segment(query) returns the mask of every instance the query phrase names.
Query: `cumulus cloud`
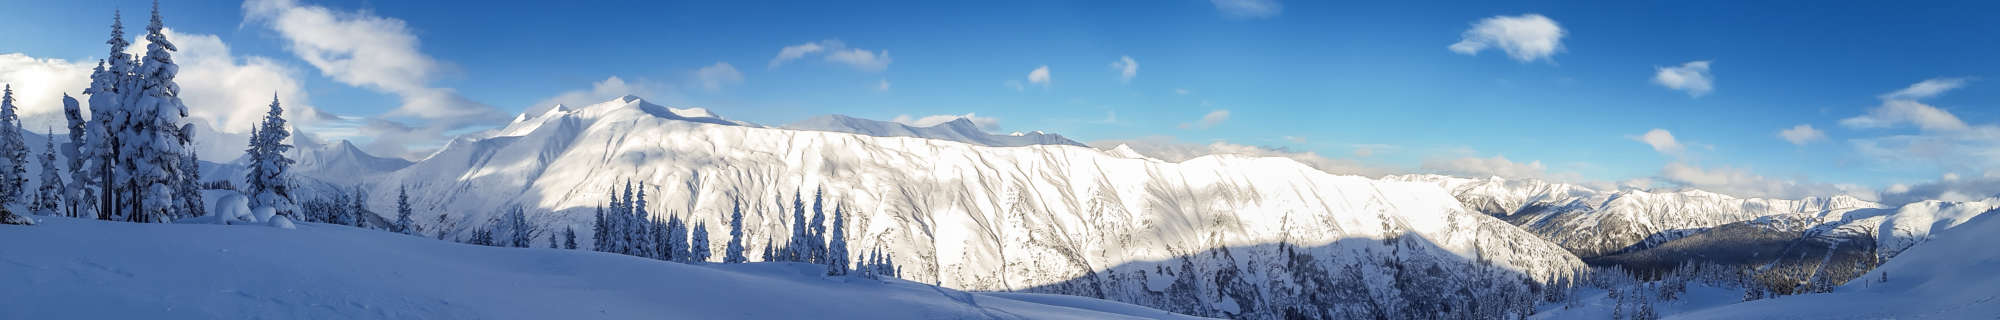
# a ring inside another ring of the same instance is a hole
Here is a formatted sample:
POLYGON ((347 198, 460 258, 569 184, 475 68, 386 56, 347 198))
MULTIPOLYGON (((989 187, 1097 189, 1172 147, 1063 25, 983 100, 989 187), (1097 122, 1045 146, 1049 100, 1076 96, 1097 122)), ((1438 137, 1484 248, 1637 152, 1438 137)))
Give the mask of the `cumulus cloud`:
POLYGON ((705 90, 713 92, 719 91, 726 86, 742 83, 744 79, 742 74, 732 66, 725 62, 718 62, 712 65, 698 69, 693 74, 694 80, 699 86, 705 90))
POLYGON ((1633 139, 1644 143, 1650 146, 1657 152, 1664 154, 1677 155, 1684 150, 1684 145, 1679 142, 1669 131, 1655 128, 1633 139))
POLYGON ((1122 82, 1129 83, 1136 75, 1139 69, 1138 63, 1129 56, 1121 56, 1119 60, 1113 62, 1108 66, 1112 69, 1118 71, 1122 82))
POLYGON ((502 114, 493 107, 470 100, 458 94, 454 89, 431 86, 430 82, 439 76, 445 68, 444 64, 419 51, 420 41, 402 20, 377 16, 365 11, 345 12, 314 5, 303 5, 293 0, 253 0, 244 2, 245 22, 264 26, 275 32, 286 41, 288 50, 329 77, 341 83, 398 95, 403 103, 386 116, 408 116, 432 120, 435 124, 451 127, 462 127, 500 119, 502 114))
POLYGON ((1709 71, 1710 60, 1688 62, 1676 67, 1656 67, 1656 74, 1653 80, 1654 83, 1670 89, 1685 91, 1692 97, 1699 97, 1707 94, 1712 91, 1712 78, 1709 71))
POLYGON ((891 121, 917 127, 929 127, 960 119, 964 119, 968 120, 981 130, 990 131, 996 131, 1000 129, 998 118, 977 116, 974 112, 961 115, 934 115, 919 117, 913 117, 907 114, 895 116, 891 121))
POLYGON ((621 96, 632 95, 651 98, 656 98, 669 94, 671 88, 663 84, 644 81, 628 81, 616 76, 611 76, 603 80, 593 83, 590 88, 567 91, 538 102, 525 112, 529 114, 538 114, 556 105, 563 105, 574 107, 589 105, 610 100, 621 96))
POLYGON ((1928 79, 1893 92, 1877 96, 1884 100, 1917 100, 1931 98, 1942 94, 1948 91, 1962 87, 1967 84, 1969 78, 1938 78, 1928 79))
POLYGON ((1202 156, 1215 155, 1231 155, 1251 157, 1275 157, 1291 159, 1325 172, 1336 174, 1376 177, 1400 172, 1396 170, 1365 165, 1350 159, 1338 159, 1325 157, 1309 151, 1297 151, 1281 147, 1268 147, 1236 144, 1218 140, 1206 144, 1182 142, 1171 137, 1159 136, 1152 136, 1136 139, 1121 139, 1092 141, 1089 145, 1109 151, 1123 144, 1143 156, 1169 162, 1181 162, 1202 156))
POLYGON ((41 128, 50 123, 61 123, 45 119, 60 119, 62 111, 61 97, 66 93, 81 101, 88 99, 81 92, 90 82, 89 76, 95 64, 83 61, 71 62, 62 59, 38 58, 19 53, 0 54, 0 83, 10 86, 13 91, 18 114, 24 118, 24 126, 30 128, 41 128))
POLYGON ((1274 17, 1282 12, 1284 6, 1276 0, 1211 0, 1211 4, 1226 17, 1234 19, 1254 19, 1274 17))
POLYGON ((1840 195, 1846 195, 1870 201, 1880 200, 1880 195, 1873 190, 1856 185, 1842 184, 1825 184, 1805 182, 1787 179, 1772 178, 1754 174, 1748 170, 1737 168, 1703 168, 1678 162, 1673 162, 1664 167, 1659 175, 1660 179, 1672 184, 1740 197, 1795 199, 1806 197, 1826 197, 1840 195))
POLYGON ((824 61, 842 64, 865 72, 877 72, 884 71, 893 61, 886 50, 872 51, 864 49, 847 47, 845 43, 837 39, 825 40, 784 47, 767 65, 767 69, 775 69, 792 61, 818 54, 824 54, 824 61))
POLYGON ((1515 60, 1525 63, 1539 59, 1552 62, 1551 56, 1563 49, 1561 39, 1566 33, 1555 21, 1538 14, 1526 14, 1518 16, 1496 16, 1487 18, 1474 23, 1471 28, 1463 32, 1460 41, 1448 47, 1451 51, 1467 55, 1474 55, 1483 50, 1496 47, 1506 53, 1515 60))
POLYGON ((1795 145, 1804 145, 1813 142, 1826 139, 1825 134, 1821 131, 1814 128, 1809 124, 1801 124, 1788 129, 1782 130, 1778 133, 1779 137, 1795 145))
POLYGON ((1225 109, 1218 109, 1210 112, 1204 115, 1199 119, 1193 122, 1186 123, 1182 123, 1179 127, 1183 129, 1207 129, 1226 121, 1230 116, 1230 111, 1225 109))
POLYGON ((1051 82, 1050 68, 1046 65, 1042 65, 1028 73, 1027 78, 1026 76, 1029 85, 1040 85, 1046 88, 1050 86, 1051 82))
MULTIPOLYGON (((175 79, 182 89, 180 96, 188 107, 190 117, 211 121, 219 131, 230 133, 247 133, 261 120, 273 98, 279 98, 286 109, 288 120, 309 126, 322 120, 318 111, 314 109, 298 75, 298 71, 267 58, 254 56, 240 57, 233 56, 228 46, 214 35, 180 33, 168 28, 164 33, 180 50, 173 56, 182 69, 175 79)), ((149 41, 139 37, 127 51, 134 56, 142 55, 149 41)))

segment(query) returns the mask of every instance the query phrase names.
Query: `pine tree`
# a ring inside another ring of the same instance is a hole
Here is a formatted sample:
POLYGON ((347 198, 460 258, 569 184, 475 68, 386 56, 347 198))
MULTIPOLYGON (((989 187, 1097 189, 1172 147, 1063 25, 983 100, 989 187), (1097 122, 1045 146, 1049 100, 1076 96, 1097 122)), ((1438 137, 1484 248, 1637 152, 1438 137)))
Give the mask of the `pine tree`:
POLYGON ((849 266, 848 249, 844 227, 846 219, 843 212, 840 207, 836 207, 834 211, 834 217, 828 251, 826 255, 829 275, 839 276, 848 274, 849 270, 849 266))
POLYGON ((563 248, 573 250, 578 249, 578 244, 576 241, 576 233, 573 227, 566 227, 562 237, 564 237, 563 248))
POLYGON ((28 147, 23 140, 21 124, 10 83, 0 95, 0 207, 23 202, 27 196, 26 189, 28 157, 28 147))
POLYGON ((801 197, 795 192, 794 199, 792 207, 793 211, 793 220, 791 237, 788 240, 787 245, 784 251, 780 252, 782 260, 797 262, 807 262, 806 256, 809 247, 807 244, 809 237, 809 230, 806 224, 805 210, 801 197))
POLYGON ((178 209, 181 217, 203 216, 207 214, 206 205, 201 195, 199 168, 200 161, 196 152, 189 151, 182 155, 180 164, 181 172, 175 182, 176 197, 178 201, 178 209))
POLYGON ((685 262, 689 260, 690 252, 688 241, 688 233, 686 223, 677 216, 670 215, 666 220, 664 234, 665 238, 664 245, 664 259, 670 261, 685 262))
POLYGON ((608 236, 608 223, 604 206, 599 206, 596 210, 593 219, 592 232, 593 230, 593 251, 608 252, 609 245, 608 236))
POLYGON ((187 133, 193 130, 183 122, 188 112, 178 95, 180 89, 174 80, 179 69, 170 55, 178 49, 164 36, 164 27, 158 7, 155 2, 146 37, 148 43, 146 53, 134 75, 138 80, 136 90, 126 97, 128 116, 120 131, 121 149, 118 154, 124 176, 119 179, 126 187, 128 198, 120 204, 127 210, 127 220, 135 222, 161 222, 172 216, 171 208, 177 202, 171 186, 180 173, 180 158, 188 141, 187 133))
POLYGON ((655 244, 653 221, 649 216, 648 208, 643 184, 638 189, 631 205, 632 215, 632 227, 629 231, 633 240, 634 247, 631 255, 656 258, 660 256, 655 244))
POLYGON ((84 208, 91 206, 93 197, 87 188, 91 185, 87 180, 87 174, 90 170, 85 169, 86 157, 83 149, 87 144, 87 127, 86 122, 81 113, 81 107, 79 101, 65 93, 62 98, 70 141, 62 145, 62 156, 69 160, 67 169, 71 180, 64 187, 64 215, 70 217, 79 217, 85 212, 84 208))
POLYGON ((30 210, 38 214, 49 215, 54 215, 62 212, 61 205, 63 197, 61 190, 63 181, 58 172, 56 164, 57 160, 55 152, 53 133, 51 129, 43 154, 40 158, 41 164, 40 186, 35 196, 35 201, 30 204, 30 210))
POLYGON ((558 235, 551 233, 548 237, 548 248, 552 249, 556 249, 560 248, 558 240, 558 235))
POLYGON ((812 217, 810 221, 806 246, 806 262, 827 264, 827 250, 825 216, 823 212, 823 189, 817 189, 815 193, 814 202, 812 206, 812 217))
POLYGON ((697 225, 693 228, 692 235, 689 261, 694 262, 706 262, 710 257, 711 253, 709 243, 709 235, 705 223, 697 225))
POLYGON ((730 240, 727 244, 725 251, 724 263, 741 263, 745 262, 743 242, 742 212, 740 202, 732 207, 732 213, 730 219, 730 240))
POLYGON ((250 197, 252 207, 271 207, 281 215, 294 216, 293 207, 294 201, 289 180, 289 168, 295 161, 284 156, 293 146, 284 144, 284 140, 290 137, 280 100, 275 96, 261 124, 254 129, 249 147, 245 152, 249 159, 245 180, 245 191, 250 197))
POLYGON ((397 206, 397 219, 392 227, 392 231, 407 234, 414 234, 418 232, 412 217, 413 211, 410 204, 406 186, 401 186, 398 191, 397 206))
POLYGON ((123 141, 118 133, 122 131, 130 112, 124 97, 131 90, 130 84, 135 82, 132 75, 132 58, 125 51, 129 45, 122 30, 122 15, 115 10, 110 39, 105 43, 109 45, 109 54, 91 74, 92 83, 83 93, 90 95, 91 117, 86 126, 86 145, 81 147, 83 158, 88 159, 84 166, 86 174, 79 174, 77 179, 91 185, 83 192, 87 196, 94 194, 94 200, 89 201, 96 210, 94 214, 98 219, 107 220, 119 219, 119 204, 126 194, 122 189, 123 185, 118 182, 123 141))
POLYGON ((493 232, 494 240, 498 241, 497 245, 521 248, 529 247, 534 238, 532 226, 526 220, 525 210, 519 207, 515 207, 502 216, 500 222, 496 223, 493 232))

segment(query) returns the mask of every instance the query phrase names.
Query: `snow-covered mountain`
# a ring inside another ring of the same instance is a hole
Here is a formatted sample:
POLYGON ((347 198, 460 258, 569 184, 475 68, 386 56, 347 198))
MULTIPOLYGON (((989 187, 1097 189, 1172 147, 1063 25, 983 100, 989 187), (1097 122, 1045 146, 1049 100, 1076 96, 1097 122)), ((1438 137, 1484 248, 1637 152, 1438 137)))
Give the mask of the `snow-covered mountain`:
POLYGON ((862 319, 979 318, 1071 319, 1178 319, 1193 318, 1137 306, 1078 297, 960 292, 907 281, 823 276, 823 266, 788 263, 691 265, 577 250, 481 247, 343 226, 300 223, 296 230, 237 225, 143 224, 46 217, 36 226, 0 225, 0 243, 8 244, 0 264, 0 319, 749 319, 852 318, 862 319))
POLYGON ((326 145, 315 144, 298 138, 294 146, 292 157, 296 162, 292 168, 294 173, 329 183, 345 185, 363 181, 375 176, 399 170, 410 165, 411 161, 398 158, 378 157, 362 151, 347 140, 342 140, 326 145))
MULTIPOLYGON (((1946 203, 1919 203, 1907 205, 1890 215, 1903 217, 1881 219, 1887 221, 1921 222, 1929 217, 1951 217, 1935 220, 1939 226, 1956 226, 1938 233, 1934 238, 1909 247, 1894 259, 1827 294, 1800 295, 1747 302, 1675 315, 1676 319, 1880 319, 1915 318, 1958 319, 1989 318, 2000 313, 2000 300, 1996 300, 1996 289, 2000 286, 2000 251, 1992 248, 2000 231, 2000 218, 1992 214, 1960 215, 1969 212, 1993 211, 1994 199, 1980 202, 1960 204, 1969 207, 1946 208, 1946 203), (1926 213, 1957 211, 1938 216, 1926 213)), ((1904 230, 1926 229, 1925 233, 1938 230, 1922 227, 1915 223, 1884 234, 1905 234, 1904 230)))
POLYGON ((1497 177, 1474 179, 1435 175, 1404 175, 1383 178, 1388 180, 1430 183, 1444 188, 1468 207, 1510 222, 1556 243, 1585 259, 1653 246, 1714 227, 1768 216, 1792 214, 1826 215, 1884 207, 1879 204, 1847 196, 1790 200, 1734 197, 1700 190, 1665 191, 1661 192, 1633 189, 1601 191, 1577 185, 1528 179, 1506 179, 1497 177))
MULTIPOLYGON (((891 252, 907 278, 958 289, 1046 292, 1110 298, 1189 314, 1274 319, 1288 312, 1329 312, 1333 290, 1360 289, 1374 298, 1342 300, 1347 303, 1395 302, 1397 290, 1466 288, 1471 292, 1526 288, 1516 285, 1470 287, 1512 277, 1543 281, 1576 275, 1585 266, 1565 250, 1504 222, 1469 209, 1434 184, 1331 175, 1288 159, 1209 156, 1178 163, 1123 157, 1090 148, 1065 145, 995 147, 932 139, 754 127, 706 114, 698 116, 628 97, 579 108, 558 108, 514 122, 491 136, 458 138, 428 158, 370 182, 377 187, 409 185, 422 222, 447 214, 444 229, 457 233, 484 224, 501 209, 528 207, 539 225, 588 229, 593 209, 605 203, 614 189, 629 181, 646 189, 653 211, 719 227, 733 206, 744 206, 749 251, 760 250, 789 232, 788 198, 824 188, 828 203, 849 210, 849 243, 856 248, 879 248, 891 252), (1402 265, 1431 266, 1450 273, 1396 272, 1402 265)), ((379 213, 393 207, 394 195, 379 191, 370 203, 379 213)))
POLYGON ((1015 133, 1004 135, 989 134, 967 118, 960 118, 933 126, 917 127, 895 122, 864 119, 838 115, 824 115, 784 126, 789 129, 851 133, 879 137, 911 137, 953 141, 985 146, 1004 147, 1039 145, 1055 145, 1086 146, 1081 143, 1065 138, 1058 134, 1039 132, 1015 133))

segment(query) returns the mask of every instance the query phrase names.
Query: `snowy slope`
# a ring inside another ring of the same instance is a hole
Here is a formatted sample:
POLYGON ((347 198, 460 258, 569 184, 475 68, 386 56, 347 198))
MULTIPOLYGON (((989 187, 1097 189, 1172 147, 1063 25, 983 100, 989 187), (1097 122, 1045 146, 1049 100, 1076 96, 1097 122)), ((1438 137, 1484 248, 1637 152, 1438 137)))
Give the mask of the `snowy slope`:
POLYGON ((1992 248, 2000 234, 2000 220, 1987 213, 1961 221, 1949 219, 1939 220, 1960 225, 1937 235, 1934 239, 1911 247, 1893 260, 1829 293, 1792 296, 1748 302, 1681 314, 1669 318, 1682 319, 1961 319, 1990 318, 2000 314, 2000 272, 2000 251, 1992 248))
POLYGON ((291 157, 296 161, 292 170, 299 175, 320 180, 325 182, 344 185, 366 180, 375 176, 395 171, 408 166, 413 162, 404 159, 379 157, 364 152, 345 139, 329 145, 316 145, 301 143, 296 144, 291 157))
POLYGON ((47 217, 40 226, 0 226, 0 243, 10 244, 0 261, 0 319, 360 319, 776 319, 795 318, 958 319, 1170 319, 1187 317, 1131 305, 1085 299, 1052 299, 968 293, 904 281, 822 277, 823 267, 797 264, 689 265, 583 251, 481 247, 340 226, 302 224, 295 230, 250 226, 135 224, 47 217))
MULTIPOLYGON (((655 215, 678 215, 719 227, 734 202, 743 203, 752 252, 789 231, 789 212, 777 207, 778 199, 825 188, 829 205, 848 207, 851 246, 889 250, 910 279, 966 290, 1019 290, 1101 296, 1196 314, 1273 317, 1296 298, 1288 279, 1303 271, 1269 266, 1291 259, 1279 244, 1302 249, 1321 270, 1388 258, 1466 265, 1483 260, 1517 275, 1544 280, 1576 274, 1584 265, 1565 251, 1511 225, 1468 209, 1435 185, 1330 175, 1288 159, 1214 156, 1173 163, 1127 158, 1084 147, 1049 145, 996 148, 943 140, 752 127, 725 121, 703 121, 638 99, 622 98, 590 106, 525 117, 489 138, 459 138, 428 158, 373 182, 377 188, 409 184, 421 222, 446 213, 455 233, 483 224, 503 207, 528 206, 534 223, 588 229, 592 209, 606 202, 613 188, 630 180, 646 187, 655 215), (1188 279, 1183 287, 1160 284, 1132 271, 1138 265, 1188 279), (1389 236, 1417 240, 1387 244, 1389 236), (1250 290, 1227 283, 1257 283, 1250 290)), ((379 213, 393 207, 393 194, 377 192, 370 201, 379 213)))
POLYGON ((1435 175, 1385 176, 1389 180, 1431 183, 1447 189, 1466 206, 1511 222, 1560 245, 1581 257, 1590 258, 1653 246, 1713 227, 1767 216, 1793 214, 1828 215, 1863 209, 1882 208, 1880 204, 1845 196, 1793 200, 1753 198, 1745 199, 1698 190, 1660 192, 1641 190, 1599 191, 1576 185, 1533 180, 1512 180, 1500 178, 1472 179, 1435 175))
POLYGON ((1040 132, 1018 133, 1006 135, 990 134, 979 128, 970 119, 962 118, 927 127, 915 127, 895 122, 864 119, 838 115, 824 115, 784 126, 789 129, 851 133, 879 137, 912 137, 954 141, 986 146, 1000 147, 1038 145, 1059 145, 1084 146, 1084 144, 1065 138, 1057 134, 1040 132))

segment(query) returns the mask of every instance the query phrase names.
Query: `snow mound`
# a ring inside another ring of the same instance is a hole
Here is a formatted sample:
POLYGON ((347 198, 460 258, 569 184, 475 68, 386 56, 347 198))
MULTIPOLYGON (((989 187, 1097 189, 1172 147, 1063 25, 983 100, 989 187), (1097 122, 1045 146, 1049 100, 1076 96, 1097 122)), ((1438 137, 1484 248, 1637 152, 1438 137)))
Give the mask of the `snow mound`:
POLYGON ((844 318, 849 319, 1163 319, 1190 318, 1136 306, 1103 301, 969 293, 898 280, 881 281, 818 276, 821 266, 794 264, 688 265, 610 254, 570 250, 479 247, 341 226, 299 223, 297 231, 190 224, 137 224, 53 217, 38 227, 0 226, 0 243, 34 245, 9 245, 1 260, 0 319, 734 319, 844 318))

